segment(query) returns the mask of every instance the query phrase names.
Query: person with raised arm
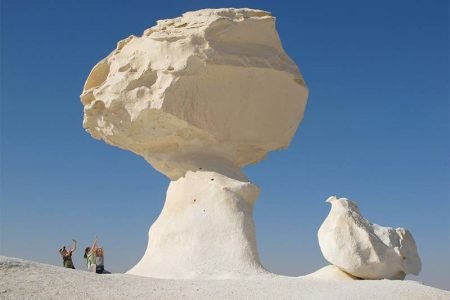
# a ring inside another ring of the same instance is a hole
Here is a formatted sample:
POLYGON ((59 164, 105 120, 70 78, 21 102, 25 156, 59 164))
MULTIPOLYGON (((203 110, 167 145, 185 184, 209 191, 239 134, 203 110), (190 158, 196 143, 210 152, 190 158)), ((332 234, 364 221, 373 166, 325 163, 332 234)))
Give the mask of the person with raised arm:
POLYGON ((85 258, 87 263, 87 267, 90 272, 96 272, 96 258, 97 242, 98 238, 96 237, 91 247, 89 247, 89 246, 85 248, 84 258, 85 258))
POLYGON ((72 259, 72 255, 73 253, 76 249, 77 245, 77 242, 74 238, 72 246, 67 246, 69 247, 63 246, 59 251, 63 259, 63 264, 65 268, 68 268, 75 269, 72 259))

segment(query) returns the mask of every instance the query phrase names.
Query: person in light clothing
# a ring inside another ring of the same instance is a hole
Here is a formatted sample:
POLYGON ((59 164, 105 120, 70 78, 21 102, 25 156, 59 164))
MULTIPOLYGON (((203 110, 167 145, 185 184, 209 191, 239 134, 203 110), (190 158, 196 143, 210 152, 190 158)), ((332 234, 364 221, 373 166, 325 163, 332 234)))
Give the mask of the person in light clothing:
POLYGON ((85 248, 85 252, 84 257, 86 259, 88 271, 92 272, 96 272, 96 261, 97 241, 97 237, 94 241, 92 246, 90 248, 89 246, 85 248))

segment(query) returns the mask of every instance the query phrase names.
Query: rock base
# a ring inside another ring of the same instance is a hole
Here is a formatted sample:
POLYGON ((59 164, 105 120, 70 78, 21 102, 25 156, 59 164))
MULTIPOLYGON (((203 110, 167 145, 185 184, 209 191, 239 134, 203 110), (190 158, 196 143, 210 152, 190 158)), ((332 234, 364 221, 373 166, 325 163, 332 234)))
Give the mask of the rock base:
POLYGON ((170 183, 165 204, 161 214, 149 230, 149 240, 148 247, 143 257, 138 264, 128 271, 128 274, 160 278, 183 278, 187 279, 202 278, 234 278, 242 276, 246 277, 266 273, 260 262, 256 246, 255 229, 252 213, 254 203, 259 193, 259 189, 251 183, 230 178, 217 172, 203 171, 194 172, 190 171, 183 177, 170 183))

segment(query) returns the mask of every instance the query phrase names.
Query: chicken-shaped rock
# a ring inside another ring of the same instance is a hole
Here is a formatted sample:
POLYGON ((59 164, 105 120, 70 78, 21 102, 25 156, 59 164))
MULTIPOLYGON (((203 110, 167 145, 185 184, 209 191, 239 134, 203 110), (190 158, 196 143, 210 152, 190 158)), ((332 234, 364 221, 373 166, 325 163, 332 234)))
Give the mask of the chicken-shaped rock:
POLYGON ((340 269, 354 276, 364 279, 404 279, 407 274, 418 274, 421 269, 421 263, 413 237, 408 230, 401 228, 384 227, 371 223, 362 216, 356 203, 345 198, 338 198, 334 196, 325 200, 332 206, 329 214, 321 226, 318 232, 319 245, 326 260, 340 269))

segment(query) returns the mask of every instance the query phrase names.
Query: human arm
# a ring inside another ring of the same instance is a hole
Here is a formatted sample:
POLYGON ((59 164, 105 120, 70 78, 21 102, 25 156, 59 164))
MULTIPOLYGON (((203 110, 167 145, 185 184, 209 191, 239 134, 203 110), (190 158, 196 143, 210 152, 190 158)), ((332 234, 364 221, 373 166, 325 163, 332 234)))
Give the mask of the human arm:
POLYGON ((97 243, 98 237, 96 237, 91 248, 91 251, 96 251, 97 247, 97 243))
POLYGON ((76 250, 77 246, 77 242, 74 238, 72 241, 73 241, 73 246, 71 248, 70 252, 74 252, 76 250))

